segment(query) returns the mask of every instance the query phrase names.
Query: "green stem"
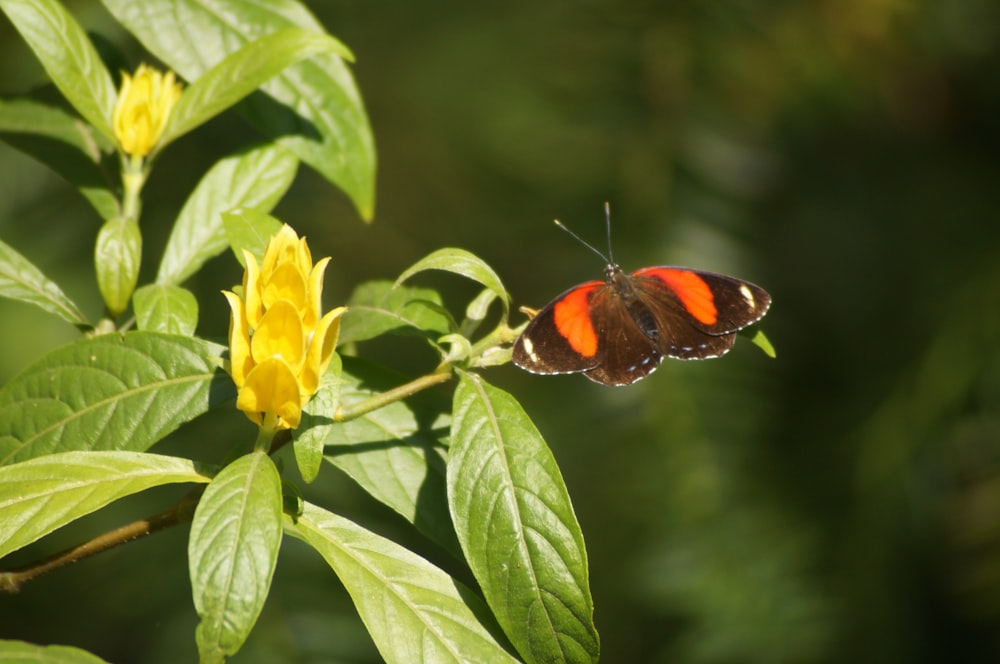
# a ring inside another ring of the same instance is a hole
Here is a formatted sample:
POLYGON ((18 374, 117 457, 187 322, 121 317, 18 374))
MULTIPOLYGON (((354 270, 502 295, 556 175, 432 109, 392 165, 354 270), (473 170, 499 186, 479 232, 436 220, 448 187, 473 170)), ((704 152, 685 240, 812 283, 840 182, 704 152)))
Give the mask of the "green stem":
POLYGON ((265 413, 263 421, 258 430, 258 435, 255 444, 255 451, 267 453, 271 446, 272 441, 275 435, 277 420, 277 415, 273 413, 265 413))
POLYGON ((505 324, 501 324, 490 333, 472 345, 470 357, 474 359, 480 358, 487 349, 503 345, 514 341, 521 333, 527 325, 527 320, 518 327, 512 328, 505 324))
MULTIPOLYGON (((169 509, 151 517, 137 521, 94 538, 80 545, 73 547, 23 569, 9 572, 0 572, 0 592, 17 593, 23 585, 34 578, 136 539, 191 520, 203 489, 199 488, 169 509)), ((339 407, 334 416, 334 421, 343 423, 452 379, 452 367, 444 363, 433 372, 419 377, 407 383, 347 407, 339 407)), ((265 421, 264 425, 259 428, 255 448, 272 454, 290 441, 291 437, 287 430, 275 430, 272 422, 265 421)), ((509 329, 496 336, 501 337, 511 333, 509 329)))
POLYGON ((0 572, 0 592, 16 593, 29 581, 61 567, 74 563, 139 538, 191 520, 195 509, 204 489, 200 487, 184 497, 176 504, 164 512, 134 522, 98 536, 84 543, 57 553, 41 561, 18 570, 7 572, 0 572))
POLYGON ((336 422, 345 422, 356 418, 394 402, 401 400, 428 388, 449 381, 453 375, 450 365, 443 365, 432 373, 421 376, 407 383, 374 396, 368 399, 346 406, 339 406, 332 419, 336 422))
POLYGON ((125 218, 130 217, 138 220, 141 206, 140 194, 147 175, 144 169, 143 157, 138 155, 131 155, 123 162, 122 179, 124 191, 122 214, 125 218))

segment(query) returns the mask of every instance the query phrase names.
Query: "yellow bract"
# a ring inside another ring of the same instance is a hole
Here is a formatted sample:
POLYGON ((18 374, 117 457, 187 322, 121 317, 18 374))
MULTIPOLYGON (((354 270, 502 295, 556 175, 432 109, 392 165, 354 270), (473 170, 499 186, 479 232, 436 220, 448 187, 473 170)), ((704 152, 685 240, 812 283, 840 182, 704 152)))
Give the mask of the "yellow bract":
POLYGON ((329 365, 339 334, 340 317, 347 308, 339 307, 321 316, 321 300, 324 270, 330 258, 323 258, 314 265, 305 238, 299 238, 291 227, 286 225, 270 239, 260 267, 253 255, 244 250, 245 264, 242 299, 232 292, 224 292, 232 312, 229 337, 231 372, 238 389, 237 407, 258 425, 275 418, 277 428, 296 428, 300 421, 302 408, 319 387, 320 377, 329 365))
POLYGON ((122 150, 129 155, 147 156, 159 141, 173 108, 182 95, 182 87, 176 80, 173 72, 162 73, 143 64, 137 70, 133 77, 126 73, 122 74, 122 84, 113 114, 112 123, 115 136, 122 150))

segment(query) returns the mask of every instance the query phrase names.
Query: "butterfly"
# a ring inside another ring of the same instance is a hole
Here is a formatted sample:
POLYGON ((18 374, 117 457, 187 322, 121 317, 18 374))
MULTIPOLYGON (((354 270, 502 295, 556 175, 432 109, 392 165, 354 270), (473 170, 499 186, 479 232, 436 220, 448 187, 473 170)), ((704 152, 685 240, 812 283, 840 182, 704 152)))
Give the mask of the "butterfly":
POLYGON ((618 386, 631 384, 653 372, 666 357, 684 360, 707 359, 723 356, 734 345, 737 331, 757 322, 766 314, 772 298, 761 286, 733 277, 686 267, 668 266, 646 267, 627 274, 613 260, 610 248, 610 209, 606 202, 605 211, 608 225, 609 251, 606 257, 557 221, 558 225, 605 260, 604 280, 579 284, 560 294, 534 316, 514 343, 512 359, 515 365, 530 372, 541 374, 581 373, 596 383, 618 386))

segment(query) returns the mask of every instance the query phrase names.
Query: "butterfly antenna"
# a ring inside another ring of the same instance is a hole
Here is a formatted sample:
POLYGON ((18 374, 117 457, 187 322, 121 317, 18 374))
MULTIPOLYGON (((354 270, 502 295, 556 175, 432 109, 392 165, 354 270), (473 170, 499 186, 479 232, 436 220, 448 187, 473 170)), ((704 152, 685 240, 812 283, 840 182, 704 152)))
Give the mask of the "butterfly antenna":
POLYGON ((608 262, 614 264, 613 256, 611 238, 610 209, 610 204, 607 200, 604 205, 606 220, 606 229, 608 253, 608 262))
POLYGON ((557 219, 553 221, 557 226, 569 234, 580 243, 589 249, 607 263, 611 262, 608 257, 604 256, 600 251, 584 240, 574 232, 557 219))

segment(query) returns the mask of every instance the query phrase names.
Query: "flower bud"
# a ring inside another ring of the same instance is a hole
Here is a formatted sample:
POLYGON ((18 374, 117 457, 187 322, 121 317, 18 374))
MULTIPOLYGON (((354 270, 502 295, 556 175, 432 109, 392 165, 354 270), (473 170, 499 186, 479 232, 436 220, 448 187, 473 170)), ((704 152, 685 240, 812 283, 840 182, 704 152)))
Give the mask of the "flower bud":
POLYGON ((157 144, 166 126, 171 112, 182 94, 182 86, 176 82, 174 72, 169 71, 164 74, 143 64, 137 70, 133 76, 123 72, 121 87, 113 114, 112 123, 115 136, 122 151, 129 155, 147 156, 157 144))

